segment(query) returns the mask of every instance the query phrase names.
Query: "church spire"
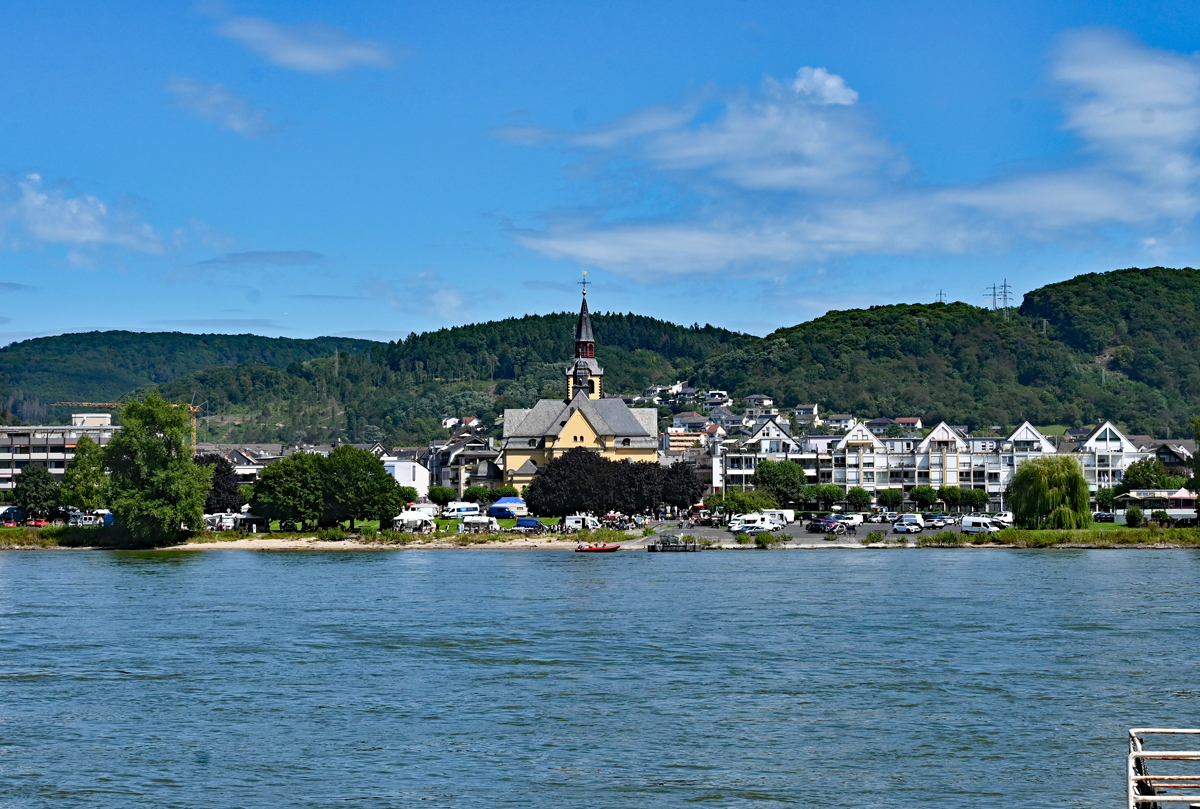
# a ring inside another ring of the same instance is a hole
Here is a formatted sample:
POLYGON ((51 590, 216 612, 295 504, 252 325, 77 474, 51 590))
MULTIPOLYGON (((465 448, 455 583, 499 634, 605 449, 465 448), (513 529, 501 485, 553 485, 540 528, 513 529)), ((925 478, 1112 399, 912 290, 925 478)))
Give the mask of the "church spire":
POLYGON ((595 356, 595 342, 586 299, 586 287, 577 324, 575 343, 575 358, 591 358, 595 356))
POLYGON ((583 297, 575 335, 575 361, 567 368, 568 386, 568 400, 581 391, 586 392, 589 398, 597 399, 602 397, 602 381, 604 370, 595 362, 595 340, 586 299, 588 282, 584 270, 584 277, 580 283, 583 287, 583 297))

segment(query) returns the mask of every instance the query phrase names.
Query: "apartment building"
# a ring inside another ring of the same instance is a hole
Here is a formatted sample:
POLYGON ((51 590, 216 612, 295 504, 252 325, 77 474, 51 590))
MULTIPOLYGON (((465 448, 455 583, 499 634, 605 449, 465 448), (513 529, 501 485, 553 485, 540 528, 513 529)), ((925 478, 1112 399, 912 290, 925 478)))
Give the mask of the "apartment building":
POLYGON ((85 435, 98 445, 106 445, 120 427, 111 424, 112 414, 81 413, 72 415, 72 423, 68 426, 42 426, 0 427, 0 492, 11 491, 14 479, 22 469, 32 463, 46 466, 52 474, 61 480, 67 465, 74 457, 77 444, 80 438, 85 435))

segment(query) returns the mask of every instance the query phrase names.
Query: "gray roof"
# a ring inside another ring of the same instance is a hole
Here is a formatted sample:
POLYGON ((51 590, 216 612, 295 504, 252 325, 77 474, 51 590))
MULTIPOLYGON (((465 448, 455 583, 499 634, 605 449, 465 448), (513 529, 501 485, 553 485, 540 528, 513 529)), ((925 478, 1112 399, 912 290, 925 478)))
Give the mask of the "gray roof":
POLYGON ((578 409, 599 435, 656 441, 658 410, 649 408, 630 408, 620 399, 590 400, 585 393, 579 392, 570 403, 559 400, 540 400, 532 409, 511 409, 505 411, 503 438, 537 438, 557 436, 564 424, 578 409))
POLYGON ((586 366, 590 376, 600 376, 604 373, 603 369, 594 358, 576 358, 565 370, 565 376, 572 376, 576 367, 582 364, 586 366))

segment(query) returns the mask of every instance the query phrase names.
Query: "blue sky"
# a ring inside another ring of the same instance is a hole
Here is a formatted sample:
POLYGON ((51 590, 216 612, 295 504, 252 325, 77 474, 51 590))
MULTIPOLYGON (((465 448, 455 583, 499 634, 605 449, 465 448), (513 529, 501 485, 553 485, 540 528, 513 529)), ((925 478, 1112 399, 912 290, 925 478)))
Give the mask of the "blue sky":
POLYGON ((1016 294, 1081 273, 1133 266, 1196 266, 1200 176, 1200 10, 1196 3, 605 3, 127 3, 6 3, 0 20, 0 344, 43 334, 110 328, 390 339, 447 325, 576 308, 580 271, 588 269, 594 310, 633 311, 682 323, 705 322, 761 334, 838 309, 946 297, 981 305, 984 287, 1007 279, 1016 294))

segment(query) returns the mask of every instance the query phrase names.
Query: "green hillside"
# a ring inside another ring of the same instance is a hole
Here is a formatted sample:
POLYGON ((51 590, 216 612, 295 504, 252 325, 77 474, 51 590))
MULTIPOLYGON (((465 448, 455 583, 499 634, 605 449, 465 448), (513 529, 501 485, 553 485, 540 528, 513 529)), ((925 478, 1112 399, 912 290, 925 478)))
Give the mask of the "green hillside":
POLYGON ((201 369, 252 362, 281 367, 333 354, 335 350, 358 352, 373 344, 369 341, 332 337, 304 340, 264 337, 255 335, 189 334, 174 332, 152 333, 110 331, 70 334, 26 340, 0 348, 0 410, 8 410, 27 422, 61 422, 70 414, 61 408, 47 408, 47 404, 59 401, 112 401, 143 385, 169 381, 201 369))

